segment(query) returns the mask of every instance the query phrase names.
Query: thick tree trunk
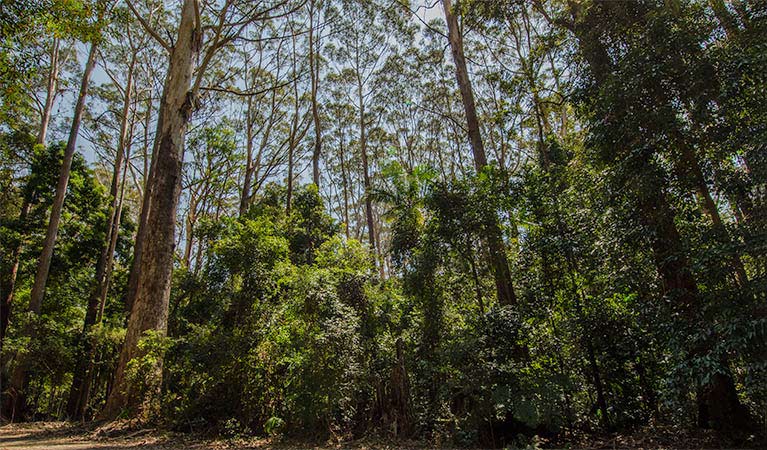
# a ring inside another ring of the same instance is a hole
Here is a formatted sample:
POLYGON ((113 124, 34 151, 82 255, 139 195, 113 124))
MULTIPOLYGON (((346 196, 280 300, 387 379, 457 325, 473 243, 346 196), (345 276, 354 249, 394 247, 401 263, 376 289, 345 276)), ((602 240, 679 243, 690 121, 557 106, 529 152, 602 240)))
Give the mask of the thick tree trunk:
POLYGON ((656 186, 653 195, 644 195, 639 198, 643 221, 646 227, 654 232, 649 235, 651 239, 650 243, 658 272, 661 279, 664 295, 673 295, 676 299, 676 308, 688 316, 695 316, 699 313, 700 307, 697 296, 697 285, 689 268, 687 259, 683 256, 681 238, 673 220, 674 215, 669 206, 666 196, 662 191, 660 186, 656 186))
MULTIPOLYGON (((152 183, 154 177, 156 162, 155 157, 160 140, 155 137, 155 141, 152 146, 151 156, 146 153, 149 147, 148 143, 152 104, 151 89, 150 95, 148 99, 145 126, 144 139, 145 143, 144 148, 144 189, 138 223, 138 229, 136 233, 134 247, 133 260, 129 274, 126 297, 125 309, 128 314, 132 309, 132 302, 136 295, 141 268, 140 262, 144 243, 148 227, 147 223, 150 206, 152 183), (147 165, 147 161, 151 158, 150 162, 147 165)), ((164 91, 160 99, 160 108, 158 112, 157 125, 158 130, 163 127, 164 113, 162 106, 165 102, 165 97, 167 93, 164 91)))
MULTIPOLYGON (((702 321, 702 308, 696 282, 684 253, 680 235, 674 222, 674 215, 663 192, 659 186, 651 196, 640 196, 640 205, 643 221, 649 230, 650 242, 665 296, 672 299, 675 311, 692 326, 702 321)), ((733 380, 729 372, 728 361, 722 358, 720 371, 712 375, 707 383, 699 383, 697 395, 699 427, 727 429, 742 427, 749 423, 747 412, 738 399, 733 380)), ((688 349, 690 359, 709 353, 714 343, 710 341, 699 344, 696 348, 688 349)))
MULTIPOLYGON (((487 165, 487 160, 481 136, 473 92, 463 51, 463 40, 457 18, 453 13, 450 0, 443 0, 443 7, 446 19, 448 31, 448 38, 455 67, 457 81, 461 95, 466 118, 469 137, 473 153, 475 169, 479 174, 487 165)), ((489 217, 485 227, 486 239, 488 247, 491 266, 493 270, 498 300, 501 305, 507 305, 516 303, 516 299, 504 243, 497 216, 489 217)))
POLYGON ((599 368, 591 338, 588 335, 585 340, 587 357, 592 377, 592 381, 594 385, 597 397, 597 407, 599 408, 601 415, 600 420, 601 426, 605 429, 610 429, 611 425, 606 399, 604 386, 602 381, 601 372, 599 368))
POLYGON ((145 228, 139 264, 141 269, 137 276, 135 291, 125 340, 114 377, 113 385, 102 415, 106 418, 115 418, 123 411, 133 414, 137 413, 143 401, 158 394, 162 368, 162 358, 158 360, 149 376, 150 392, 139 392, 127 379, 128 362, 144 355, 137 345, 147 331, 156 331, 163 337, 167 330, 168 307, 175 240, 175 222, 181 187, 181 178, 185 132, 191 115, 195 108, 194 94, 190 90, 194 65, 200 50, 201 33, 196 18, 196 0, 185 0, 182 8, 177 41, 171 52, 158 125, 153 163, 154 173, 149 182, 151 189, 147 189, 145 203, 150 203, 146 221, 140 225, 145 228))
POLYGON ((106 235, 104 240, 96 267, 96 273, 94 286, 88 301, 83 330, 80 340, 80 345, 67 405, 67 416, 76 420, 82 418, 86 408, 89 395, 90 380, 88 379, 91 375, 88 369, 91 365, 93 343, 89 335, 92 328, 97 322, 100 311, 102 293, 106 296, 108 273, 111 269, 111 263, 114 250, 112 243, 116 241, 119 230, 120 214, 120 191, 123 163, 128 142, 128 135, 130 108, 132 100, 133 76, 136 59, 135 53, 129 65, 124 93, 124 100, 121 112, 119 141, 116 153, 110 190, 111 203, 106 235))
MULTIPOLYGON (((672 306, 689 326, 699 326, 702 319, 702 307, 696 282, 685 254, 681 237, 674 221, 675 216, 669 204, 664 186, 665 180, 653 173, 656 169, 648 164, 642 170, 641 177, 650 190, 638 193, 638 202, 644 224, 647 229, 656 266, 662 285, 665 297, 670 299, 672 306)), ((748 414, 739 401, 726 359, 720 360, 721 372, 712 375, 707 383, 699 383, 697 395, 699 427, 736 428, 745 426, 748 422, 748 414)), ((596 82, 600 85, 607 83, 612 70, 612 63, 607 51, 598 37, 592 36, 592 29, 582 21, 584 10, 581 4, 572 0, 568 0, 568 8, 573 21, 568 27, 575 36, 581 51, 587 62, 596 82)), ((686 349, 691 359, 710 352, 712 342, 706 342, 691 349, 686 349)), ((616 5, 607 1, 601 1, 591 7, 611 8, 616 5)))
POLYGON ((413 417, 410 394, 410 383, 409 376, 407 371, 404 350, 404 342, 402 338, 398 338, 395 343, 396 359, 392 368, 390 379, 391 388, 390 393, 391 420, 395 436, 407 436, 412 433, 413 425, 413 417))
MULTIPOLYGON (((78 96, 76 103, 69 136, 51 210, 49 222, 29 302, 29 311, 37 317, 40 313, 51 262, 56 241, 70 174, 71 167, 75 152, 77 139, 84 111, 90 77, 96 64, 97 44, 92 42, 82 79, 78 96)), ((26 405, 25 392, 28 382, 29 360, 22 356, 14 370, 9 388, 10 394, 8 403, 4 409, 7 417, 13 417, 17 414, 25 414, 26 405)), ((35 334, 35 326, 30 323, 25 331, 26 335, 34 340, 35 334)))

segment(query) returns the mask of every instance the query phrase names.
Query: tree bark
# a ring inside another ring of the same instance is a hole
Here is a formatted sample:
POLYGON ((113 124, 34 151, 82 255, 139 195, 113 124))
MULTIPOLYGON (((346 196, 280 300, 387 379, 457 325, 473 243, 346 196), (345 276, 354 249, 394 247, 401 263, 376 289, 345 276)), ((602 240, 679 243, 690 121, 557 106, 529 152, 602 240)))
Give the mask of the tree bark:
MULTIPOLYGON (((652 196, 640 196, 640 207, 644 223, 650 231, 650 242, 665 296, 672 299, 674 309, 691 327, 703 320, 698 288, 687 259, 684 255, 680 235, 674 222, 674 215, 661 188, 657 187, 652 196)), ((711 376, 707 383, 699 383, 697 393, 698 420, 699 426, 706 428, 734 429, 745 426, 749 423, 748 414, 738 399, 734 383, 730 374, 727 361, 725 357, 720 362, 721 370, 711 376)), ((713 342, 709 341, 698 344, 695 348, 686 350, 692 359, 710 352, 713 342)))
POLYGON ((44 145, 46 140, 48 127, 49 125, 54 102, 57 92, 59 65, 59 57, 60 39, 54 37, 51 52, 51 65, 48 80, 45 105, 41 117, 41 122, 37 139, 38 144, 44 145))
MULTIPOLYGON (((689 327, 700 326, 702 318, 702 306, 696 282, 684 251, 682 240, 674 220, 675 215, 668 202, 663 179, 653 172, 657 170, 647 162, 639 174, 649 191, 638 193, 637 199, 644 225, 648 230, 650 245, 665 297, 670 299, 672 306, 689 327)), ((721 370, 710 377, 708 383, 698 382, 697 396, 698 422, 700 427, 731 428, 745 427, 748 422, 748 415, 737 396, 726 358, 720 361, 721 370)), ((575 37, 597 84, 602 85, 607 83, 612 72, 612 63, 606 49, 598 37, 592 35, 593 31, 582 19, 585 11, 579 3, 569 0, 568 7, 573 21, 567 26, 575 37)), ((685 349, 691 359, 710 352, 712 345, 711 341, 698 344, 695 348, 685 349)), ((609 8, 616 6, 609 1, 600 1, 591 7, 609 8)))
POLYGON ((410 390, 410 382, 405 359, 404 346, 404 342, 400 336, 395 342, 396 358, 393 365, 390 377, 390 399, 389 399, 392 415, 391 420, 393 427, 395 436, 408 436, 412 433, 413 417, 410 390))
POLYGON ((343 132, 339 132, 339 155, 342 180, 343 202, 344 226, 345 235, 348 240, 350 237, 349 210, 349 192, 348 181, 345 158, 345 137, 343 132))
POLYGON ((443 0, 443 7, 448 29, 448 39, 455 68, 456 76, 465 112, 468 133, 473 155, 475 167, 478 173, 487 165, 487 160, 477 115, 474 96, 463 50, 463 37, 459 26, 457 17, 452 10, 451 0, 443 0))
POLYGON ((89 395, 91 373, 88 370, 91 365, 94 344, 89 336, 92 327, 96 324, 99 317, 102 295, 106 297, 108 274, 110 270, 117 236, 119 232, 120 215, 120 192, 123 162, 126 157, 126 148, 128 143, 129 116, 132 99, 133 77, 136 60, 135 52, 128 67, 124 98, 120 120, 120 132, 118 146, 116 152, 110 191, 111 204, 110 209, 110 214, 107 224, 107 234, 101 248, 99 259, 96 266, 96 273, 94 286, 88 301, 82 334, 80 338, 81 346, 78 352, 77 364, 73 373, 73 379, 67 404, 67 414, 69 418, 77 420, 82 418, 86 408, 89 395))
MULTIPOLYGON (((459 26, 457 18, 453 13, 450 0, 443 0, 443 7, 446 19, 448 31, 448 38, 455 67, 457 81, 461 95, 465 113, 469 138, 473 154, 475 168, 478 174, 487 166, 487 159, 481 136, 474 97, 463 50, 463 39, 459 26)), ((497 292, 498 302, 502 305, 516 304, 516 299, 501 229, 496 215, 492 213, 494 217, 488 217, 488 222, 485 227, 486 239, 497 292)))
POLYGON ((369 172, 369 167, 367 151, 367 144, 365 110, 362 83, 359 72, 358 75, 358 94, 359 100, 358 104, 359 110, 359 115, 360 151, 363 169, 363 177, 365 212, 368 235, 368 241, 372 252, 376 252, 377 249, 375 235, 375 227, 372 206, 371 192, 372 188, 369 172))
MULTIPOLYGON (((717 206, 712 196, 695 152, 685 140, 680 131, 675 129, 672 136, 675 141, 680 152, 680 156, 674 165, 677 176, 682 182, 689 180, 700 208, 704 215, 708 217, 711 222, 717 239, 723 243, 732 245, 732 239, 722 219, 717 206)), ((742 288, 748 284, 748 277, 743 263, 738 253, 735 252, 729 257, 732 273, 738 286, 742 288)))
MULTIPOLYGON (((134 246, 133 259, 129 273, 128 286, 127 286, 125 310, 128 314, 132 309, 132 302, 135 297, 141 268, 140 264, 142 251, 148 227, 147 222, 150 206, 151 193, 156 163, 155 156, 160 141, 156 137, 152 147, 151 156, 147 154, 148 150, 149 129, 151 121, 152 101, 152 92, 150 89, 147 101, 147 110, 145 119, 144 138, 144 188, 134 246), (150 160, 148 164, 146 160, 150 160)), ((162 107, 159 108, 157 122, 157 130, 161 128, 164 118, 164 112, 162 107)), ((160 99, 160 105, 164 104, 165 100, 166 92, 164 91, 160 99)))
MULTIPOLYGON (((15 247, 11 258, 12 262, 7 274, 4 274, 4 281, 3 297, 0 306, 0 354, 2 351, 3 342, 10 321, 11 309, 13 301, 16 281, 20 264, 20 256, 23 249, 23 244, 20 240, 15 247)), ((46 99, 41 116, 41 121, 36 140, 37 144, 44 145, 46 138, 58 84, 60 39, 54 38, 52 44, 50 65, 46 95, 46 99)), ((29 195, 25 195, 19 216, 19 225, 24 226, 32 205, 29 195)))
POLYGON ((77 139, 84 111, 90 77, 95 66, 97 53, 97 43, 92 43, 82 79, 73 119, 52 207, 48 226, 41 256, 30 297, 30 311, 39 313, 45 291, 51 261, 56 241, 70 174, 71 166, 76 148, 77 139))
MULTIPOLYGON (((29 301, 29 310, 35 317, 40 314, 51 262, 59 228, 60 221, 69 180, 71 167, 75 152, 77 139, 84 111, 90 77, 95 66, 98 46, 94 41, 91 45, 81 82, 79 93, 76 103, 69 136, 51 210, 50 217, 45 239, 29 301)), ((16 413, 25 414, 26 405, 25 392, 28 382, 29 361, 26 357, 21 356, 11 378, 9 389, 10 395, 5 409, 6 417, 15 418, 16 413)), ((33 339, 36 334, 34 324, 29 324, 23 333, 33 339)))
MULTIPOLYGON (((308 130, 309 125, 308 121, 305 127, 303 125, 306 116, 301 117, 300 110, 300 100, 298 86, 298 78, 293 80, 293 90, 294 110, 288 138, 288 166, 287 185, 286 214, 290 216, 292 205, 292 200, 294 188, 294 172, 295 152, 299 143, 308 130)), ((292 65, 294 75, 298 70, 298 65, 296 55, 296 39, 294 35, 293 40, 293 60, 292 65)))
POLYGON ((190 189, 189 209, 186 218, 186 233, 185 246, 183 256, 184 266, 187 270, 191 270, 191 263, 192 251, 194 243, 194 236, 195 226, 197 219, 198 198, 194 188, 190 189))
POLYGON ((250 192, 252 181, 254 168, 253 159, 253 122, 252 117, 253 101, 251 96, 249 96, 247 102, 246 125, 246 145, 247 149, 245 173, 241 193, 239 211, 239 215, 243 216, 247 210, 251 193, 250 192))
POLYGON ((321 125, 317 97, 319 78, 319 69, 318 54, 315 53, 314 32, 314 22, 315 0, 310 1, 309 18, 308 43, 309 47, 309 65, 311 80, 311 105, 314 128, 315 139, 312 157, 312 166, 313 182, 319 189, 320 181, 320 174, 319 163, 321 155, 322 146, 321 125))
POLYGON ((196 106, 194 93, 190 90, 194 66, 201 47, 201 25, 196 21, 197 0, 184 0, 176 43, 171 51, 167 76, 165 82, 155 143, 154 168, 144 200, 149 206, 146 221, 140 224, 145 231, 138 263, 141 269, 138 273, 132 301, 125 342, 122 348, 111 391, 101 416, 105 418, 115 418, 123 411, 133 414, 138 413, 145 396, 156 396, 159 390, 163 359, 158 358, 148 381, 151 385, 150 392, 138 392, 127 379, 127 368, 129 361, 144 355, 137 344, 147 331, 157 331, 162 337, 167 331, 168 308, 175 241, 175 226, 178 203, 181 190, 181 179, 185 133, 188 122, 196 106))

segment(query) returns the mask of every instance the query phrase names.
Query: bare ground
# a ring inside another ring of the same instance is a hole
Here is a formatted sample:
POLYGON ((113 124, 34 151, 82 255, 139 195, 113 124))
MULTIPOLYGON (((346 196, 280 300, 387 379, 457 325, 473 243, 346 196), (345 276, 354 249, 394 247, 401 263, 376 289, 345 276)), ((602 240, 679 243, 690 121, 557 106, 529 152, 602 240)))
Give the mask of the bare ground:
POLYGON ((158 450, 192 450, 259 449, 291 450, 302 449, 331 450, 348 449, 363 450, 405 448, 424 448, 423 444, 390 443, 363 441, 348 442, 341 444, 328 443, 321 445, 306 442, 280 441, 273 442, 266 439, 229 440, 209 439, 194 435, 149 429, 136 429, 127 423, 111 423, 98 426, 79 426, 64 422, 35 422, 33 423, 9 424, 0 427, 0 450, 118 450, 135 449, 158 450))
MULTIPOLYGON (((64 422, 35 422, 22 424, 9 424, 0 427, 0 450, 118 450, 135 449, 158 450, 196 450, 257 449, 293 450, 300 449, 332 450, 347 449, 361 450, 405 448, 410 449, 439 447, 421 442, 395 442, 376 439, 337 443, 328 442, 322 445, 291 441, 272 441, 261 439, 235 440, 214 440, 188 434, 174 433, 152 429, 137 429, 128 423, 112 423, 100 425, 79 426, 64 422)), ((766 442, 754 436, 734 440, 725 438, 711 432, 674 430, 669 428, 654 427, 628 435, 618 434, 574 437, 568 441, 548 442, 544 440, 537 442, 542 448, 595 449, 727 449, 736 448, 763 449, 767 448, 766 442)))
POLYGON ((191 449, 198 450, 219 448, 212 442, 193 442, 183 438, 163 433, 158 433, 151 430, 143 430, 120 433, 115 436, 111 433, 98 430, 90 430, 60 422, 36 422, 25 424, 13 424, 0 427, 0 450, 14 450, 18 449, 37 450, 88 450, 95 449, 106 450, 145 449, 149 450, 172 449, 191 449))

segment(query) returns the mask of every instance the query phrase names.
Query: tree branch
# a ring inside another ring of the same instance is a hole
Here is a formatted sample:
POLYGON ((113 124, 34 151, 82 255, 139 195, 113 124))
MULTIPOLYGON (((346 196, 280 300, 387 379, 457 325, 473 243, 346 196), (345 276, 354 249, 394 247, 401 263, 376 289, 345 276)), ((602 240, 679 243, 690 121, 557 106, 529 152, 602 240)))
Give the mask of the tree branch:
POLYGON ((136 17, 144 29, 164 48, 169 52, 172 50, 172 46, 157 33, 146 21, 138 12, 135 8, 130 0, 126 0, 126 4, 136 17))

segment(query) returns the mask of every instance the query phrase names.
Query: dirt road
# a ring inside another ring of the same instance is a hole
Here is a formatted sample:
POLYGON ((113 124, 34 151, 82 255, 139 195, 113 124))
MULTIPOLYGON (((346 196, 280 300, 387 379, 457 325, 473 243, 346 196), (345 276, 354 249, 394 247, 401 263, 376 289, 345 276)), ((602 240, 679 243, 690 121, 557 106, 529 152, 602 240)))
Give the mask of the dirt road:
MULTIPOLYGON (((63 422, 34 422, 36 423, 0 425, 0 450, 121 450, 134 449, 157 450, 295 450, 303 449, 322 450, 356 450, 435 449, 439 446, 415 442, 364 440, 340 443, 327 443, 319 445, 298 441, 273 441, 256 439, 242 440, 211 440, 188 434, 171 433, 149 429, 136 429, 125 424, 113 423, 97 426, 81 427, 63 422)), ((678 448, 693 449, 719 449, 724 448, 767 449, 766 443, 752 436, 744 440, 733 441, 717 435, 710 430, 688 431, 656 428, 626 436, 616 434, 579 440, 572 443, 541 443, 543 448, 600 449, 674 449, 678 448)))
POLYGON ((393 445, 389 443, 365 442, 360 441, 331 445, 318 445, 286 441, 272 442, 268 440, 252 438, 247 440, 217 440, 203 439, 198 436, 143 429, 136 430, 124 425, 112 423, 99 427, 92 425, 87 428, 77 426, 64 422, 33 422, 35 423, 11 424, 0 426, 0 450, 124 450, 128 449, 159 450, 291 450, 307 449, 316 450, 370 450, 374 449, 391 450, 398 448, 422 448, 422 445, 393 445))
POLYGON ((120 432, 115 436, 95 430, 87 430, 64 423, 34 423, 7 425, 0 427, 0 450, 89 450, 93 449, 106 450, 142 449, 153 450, 173 450, 177 449, 206 450, 220 449, 225 446, 212 442, 192 441, 187 438, 145 430, 120 432))

